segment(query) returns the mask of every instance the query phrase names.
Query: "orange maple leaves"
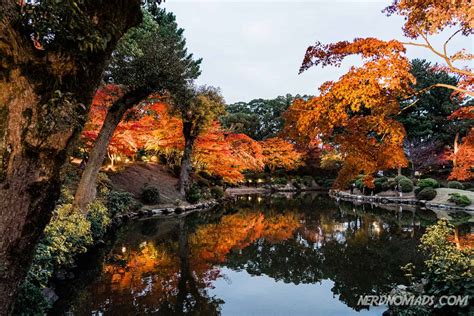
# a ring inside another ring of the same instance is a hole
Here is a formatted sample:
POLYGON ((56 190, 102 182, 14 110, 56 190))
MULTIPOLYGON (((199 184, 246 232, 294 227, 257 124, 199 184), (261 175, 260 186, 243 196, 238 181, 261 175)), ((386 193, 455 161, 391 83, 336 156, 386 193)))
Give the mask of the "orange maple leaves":
MULTIPOLYGON (((261 142, 256 141, 244 134, 232 134, 223 130, 219 122, 215 121, 196 139, 196 144, 193 156, 193 166, 197 171, 204 170, 213 175, 222 177, 226 182, 236 183, 244 180, 243 171, 260 171, 267 165, 272 171, 276 168, 285 168, 290 169, 299 165, 301 154, 297 152, 292 144, 282 139, 274 138, 261 142)), ((109 153, 133 157, 140 148, 155 152, 165 157, 170 165, 175 165, 179 164, 184 146, 183 123, 181 118, 170 113, 168 104, 156 101, 153 97, 138 109, 132 110, 125 115, 128 119, 121 122, 116 129, 108 149, 109 153)), ((119 86, 108 85, 98 90, 94 99, 88 121, 82 134, 87 146, 91 146, 97 136, 108 110, 113 102, 123 94, 119 86)))
POLYGON ((296 100, 286 114, 287 128, 288 135, 301 142, 309 142, 319 137, 326 143, 333 144, 343 158, 342 168, 335 185, 342 188, 354 177, 361 172, 369 175, 379 170, 407 165, 402 146, 405 133, 403 126, 394 119, 400 110, 399 99, 406 98, 412 91, 411 87, 415 80, 411 74, 409 61, 401 54, 405 50, 402 44, 396 41, 387 42, 372 38, 367 38, 327 45, 317 44, 308 49, 301 68, 301 72, 314 65, 339 65, 345 56, 356 54, 363 56, 364 62, 363 67, 353 67, 336 82, 326 82, 320 88, 320 95, 308 100, 296 100))
POLYGON ((263 150, 263 161, 266 166, 272 171, 278 168, 289 169, 293 169, 297 167, 301 164, 302 154, 297 151, 296 150, 293 144, 283 139, 276 137, 270 138, 263 141, 261 143, 263 150))

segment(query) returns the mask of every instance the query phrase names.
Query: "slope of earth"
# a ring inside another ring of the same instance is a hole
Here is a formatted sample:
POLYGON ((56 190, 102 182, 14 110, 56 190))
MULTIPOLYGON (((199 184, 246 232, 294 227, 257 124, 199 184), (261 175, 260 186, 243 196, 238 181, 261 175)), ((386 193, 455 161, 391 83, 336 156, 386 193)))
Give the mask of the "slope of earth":
POLYGON ((118 172, 108 174, 115 190, 122 191, 126 191, 134 194, 135 198, 140 199, 141 190, 146 184, 157 187, 160 193, 161 200, 161 204, 173 204, 181 198, 177 187, 178 179, 170 173, 165 166, 152 163, 135 163, 125 167, 125 169, 118 172))

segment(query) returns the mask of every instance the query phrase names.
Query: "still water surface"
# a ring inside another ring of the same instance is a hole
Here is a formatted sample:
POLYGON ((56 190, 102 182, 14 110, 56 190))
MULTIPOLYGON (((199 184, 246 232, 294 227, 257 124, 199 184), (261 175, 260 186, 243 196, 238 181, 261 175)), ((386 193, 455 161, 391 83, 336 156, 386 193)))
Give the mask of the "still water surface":
MULTIPOLYGON (((130 223, 122 228, 114 242, 101 253, 100 262, 93 261, 75 281, 58 288, 60 299, 56 304, 54 312, 75 315, 142 315, 146 314, 175 315, 184 314, 201 315, 381 315, 386 308, 382 306, 368 309, 357 306, 358 296, 388 293, 394 285, 407 282, 399 267, 409 262, 419 263, 421 259, 416 247, 425 227, 436 221, 436 214, 426 210, 390 210, 367 206, 357 206, 347 203, 338 204, 324 195, 308 194, 296 198, 253 196, 240 196, 236 201, 207 212, 193 213, 188 215, 146 219, 130 223)), ((469 225, 458 226, 461 232, 470 230, 469 225)))

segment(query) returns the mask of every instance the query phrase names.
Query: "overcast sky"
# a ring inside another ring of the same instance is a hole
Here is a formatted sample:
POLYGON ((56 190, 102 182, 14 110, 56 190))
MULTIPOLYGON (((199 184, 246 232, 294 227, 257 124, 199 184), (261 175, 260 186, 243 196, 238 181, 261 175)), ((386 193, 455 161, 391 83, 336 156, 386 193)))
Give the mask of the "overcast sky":
MULTIPOLYGON (((335 80, 351 66, 360 62, 359 58, 348 58, 341 68, 327 67, 315 67, 298 76, 298 70, 307 47, 317 41, 328 43, 344 40, 351 40, 357 37, 375 37, 386 40, 393 39, 406 40, 403 36, 401 29, 403 18, 396 16, 388 17, 380 11, 391 1, 327 0, 286 1, 268 0, 166 0, 164 7, 175 13, 179 26, 184 28, 189 50, 197 57, 203 57, 202 73, 197 83, 220 87, 227 102, 248 101, 255 98, 271 98, 288 93, 295 94, 317 94, 319 85, 328 80, 335 80)), ((408 48, 408 57, 413 58, 422 58, 440 62, 431 53, 422 48, 408 48)), ((451 43, 452 52, 462 47, 472 51, 473 42, 461 36, 451 43)), ((445 33, 432 40, 438 45, 450 35, 445 33)))

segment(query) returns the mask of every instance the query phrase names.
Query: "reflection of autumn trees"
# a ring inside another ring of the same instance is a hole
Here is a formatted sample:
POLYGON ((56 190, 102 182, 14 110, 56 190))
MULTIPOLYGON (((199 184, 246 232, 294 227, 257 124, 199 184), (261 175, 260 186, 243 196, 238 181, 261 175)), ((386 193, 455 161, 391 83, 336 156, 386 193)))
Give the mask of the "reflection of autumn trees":
MULTIPOLYGON (((133 224, 129 227, 126 235, 117 241, 117 247, 107 261, 100 280, 88 288, 90 295, 74 307, 80 308, 83 302, 84 311, 98 310, 110 313, 133 314, 157 311, 161 314, 179 314, 218 315, 223 301, 208 291, 221 275, 220 267, 224 266, 237 271, 243 270, 252 275, 265 275, 279 281, 297 284, 314 284, 327 279, 335 282, 331 290, 345 304, 355 309, 359 295, 372 295, 390 290, 392 285, 406 281, 400 267, 409 262, 421 263, 415 247, 423 231, 422 220, 432 222, 427 211, 415 213, 342 203, 337 206, 329 200, 316 195, 305 195, 298 199, 243 197, 236 203, 213 212, 192 214, 180 219, 148 220, 133 224)), ((460 230, 458 237, 462 238, 464 232, 460 230)))
POLYGON ((301 225, 297 214, 293 212, 269 214, 247 210, 236 213, 222 216, 218 222, 199 225, 193 232, 183 218, 176 227, 177 237, 165 242, 143 242, 135 247, 129 245, 116 248, 103 268, 103 278, 92 290, 96 292, 92 300, 95 308, 109 312, 125 310, 130 313, 159 311, 166 314, 177 314, 186 311, 190 314, 202 314, 211 315, 219 313, 219 306, 223 301, 208 295, 206 289, 212 286, 212 282, 222 275, 216 265, 225 262, 227 256, 232 250, 243 249, 259 240, 264 240, 268 243, 277 243, 293 237, 293 232, 301 225))
POLYGON ((419 262, 420 259, 416 252, 417 240, 412 238, 410 234, 402 231, 396 222, 396 218, 392 216, 390 220, 381 220, 378 216, 368 213, 358 213, 334 212, 321 210, 317 212, 305 213, 303 225, 296 230, 295 238, 286 239, 278 243, 270 243, 263 239, 239 251, 233 251, 226 262, 226 266, 232 269, 245 270, 252 275, 260 275, 265 274, 278 281, 297 284, 304 283, 311 284, 326 279, 330 279, 335 282, 332 290, 335 295, 339 295, 339 299, 352 308, 357 309, 357 300, 360 295, 371 295, 390 290, 392 284, 405 282, 405 277, 399 267, 408 262, 419 262))

